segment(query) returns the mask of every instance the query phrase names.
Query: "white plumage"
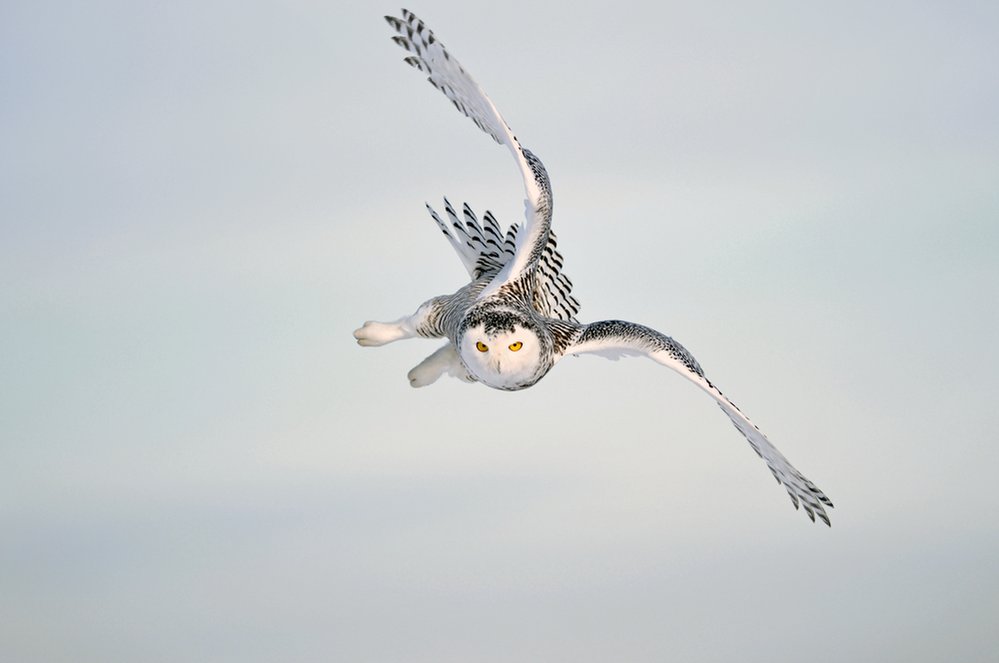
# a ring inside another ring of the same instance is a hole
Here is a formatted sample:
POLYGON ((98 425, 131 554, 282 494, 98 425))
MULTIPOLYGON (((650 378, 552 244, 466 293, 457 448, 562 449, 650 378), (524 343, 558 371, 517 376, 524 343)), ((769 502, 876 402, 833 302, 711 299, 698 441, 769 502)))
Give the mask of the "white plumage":
POLYGON ((784 486, 796 508, 800 505, 814 522, 816 516, 830 524, 825 508, 833 504, 815 485, 794 468, 753 423, 705 376, 701 367, 685 348, 668 336, 643 325, 617 320, 580 324, 576 319, 580 304, 572 295, 572 283, 562 272, 563 262, 551 230, 552 194, 548 176, 540 160, 521 145, 490 99, 424 24, 410 12, 403 9, 401 18, 385 17, 397 34, 392 39, 411 54, 404 61, 428 75, 428 81, 481 129, 511 151, 523 179, 526 195, 524 224, 503 229, 490 212, 484 212, 481 222, 467 204, 459 212, 445 199, 445 219, 428 205, 427 209, 469 272, 470 282, 452 294, 435 297, 422 304, 414 314, 392 322, 367 322, 353 334, 361 346, 375 346, 411 337, 446 338, 447 342, 408 373, 412 386, 427 386, 446 373, 466 381, 477 381, 498 389, 519 390, 537 383, 563 356, 590 353, 613 357, 628 355, 646 356, 685 377, 710 395, 765 462, 777 480, 784 486))

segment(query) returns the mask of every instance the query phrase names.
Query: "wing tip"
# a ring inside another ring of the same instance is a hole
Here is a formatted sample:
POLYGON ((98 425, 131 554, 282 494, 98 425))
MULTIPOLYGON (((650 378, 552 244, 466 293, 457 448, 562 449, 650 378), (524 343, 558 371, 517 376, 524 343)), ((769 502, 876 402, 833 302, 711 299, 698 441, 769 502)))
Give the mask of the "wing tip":
POLYGON ((824 522, 827 526, 831 528, 831 520, 822 504, 825 504, 832 509, 832 503, 816 489, 807 495, 803 494, 797 499, 795 495, 791 495, 792 501, 797 511, 799 507, 799 500, 806 514, 812 522, 816 522, 816 516, 824 522), (813 497, 816 501, 808 499, 813 497))

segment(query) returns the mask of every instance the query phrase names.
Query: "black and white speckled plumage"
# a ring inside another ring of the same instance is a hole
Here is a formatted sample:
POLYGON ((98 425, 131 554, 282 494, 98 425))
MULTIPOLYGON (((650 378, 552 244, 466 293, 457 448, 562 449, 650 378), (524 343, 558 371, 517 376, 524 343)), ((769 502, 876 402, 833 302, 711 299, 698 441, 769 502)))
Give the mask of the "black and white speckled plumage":
POLYGON ((446 221, 428 204, 427 209, 468 270, 471 281, 454 293, 428 299, 414 314, 389 323, 369 322, 353 333, 362 346, 379 345, 409 337, 446 338, 447 343, 409 372, 413 386, 426 386, 446 373, 467 381, 480 381, 499 390, 520 390, 534 385, 564 356, 591 352, 613 358, 630 355, 645 356, 674 370, 711 395, 788 492, 796 509, 800 504, 813 522, 816 517, 830 524, 825 508, 833 504, 813 483, 801 475, 733 403, 707 379, 700 365, 682 345, 659 331, 634 323, 614 319, 586 324, 577 322, 579 304, 572 293, 572 284, 562 272, 563 261, 550 228, 553 205, 550 180, 540 160, 520 144, 491 101, 427 27, 413 14, 403 9, 402 18, 385 17, 397 34, 392 39, 411 54, 404 61, 428 75, 428 81, 483 131, 510 150, 522 175, 527 196, 525 224, 510 226, 504 231, 490 211, 480 221, 466 203, 460 215, 445 198, 446 221))
MULTIPOLYGON (((445 198, 445 211, 448 223, 427 203, 426 208, 461 259, 473 281, 483 278, 490 280, 514 257, 516 248, 515 244, 520 228, 517 224, 512 224, 504 233, 490 211, 484 213, 481 224, 467 202, 463 205, 461 218, 450 202, 445 198)), ((562 320, 575 320, 580 304, 572 295, 572 283, 562 271, 563 259, 558 251, 555 233, 549 230, 548 240, 538 260, 534 278, 535 283, 531 299, 533 307, 541 315, 562 320)))

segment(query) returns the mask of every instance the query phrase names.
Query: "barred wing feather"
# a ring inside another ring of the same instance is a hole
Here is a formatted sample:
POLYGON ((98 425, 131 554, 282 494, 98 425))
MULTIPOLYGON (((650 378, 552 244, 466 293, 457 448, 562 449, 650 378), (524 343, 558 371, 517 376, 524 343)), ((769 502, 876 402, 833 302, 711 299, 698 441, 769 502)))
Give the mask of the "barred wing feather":
MULTIPOLYGON (((513 223, 504 234, 492 213, 487 210, 483 215, 481 223, 467 203, 463 205, 460 217, 450 201, 444 198, 446 221, 427 203, 427 210, 458 255, 472 280, 495 276, 514 257, 516 240, 520 227, 513 223)), ((534 276, 535 284, 532 295, 532 305, 542 316, 567 321, 574 321, 581 305, 572 294, 572 282, 562 271, 563 259, 557 248, 557 238, 553 232, 549 232, 548 240, 540 259, 534 276)))
POLYGON ((499 226, 491 212, 485 212, 481 226, 473 212, 466 202, 463 206, 461 219, 451 204, 445 197, 445 211, 448 221, 444 221, 438 213, 427 203, 427 210, 459 256, 469 275, 474 280, 498 273, 507 262, 514 256, 516 225, 510 227, 505 236, 501 234, 499 226))

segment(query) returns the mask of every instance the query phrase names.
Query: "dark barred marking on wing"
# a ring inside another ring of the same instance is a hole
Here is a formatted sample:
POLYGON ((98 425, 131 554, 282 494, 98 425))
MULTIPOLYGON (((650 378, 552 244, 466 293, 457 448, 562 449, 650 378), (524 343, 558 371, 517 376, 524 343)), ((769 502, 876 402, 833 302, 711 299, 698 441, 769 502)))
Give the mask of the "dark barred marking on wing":
MULTIPOLYGON (((473 211, 467 203, 462 206, 462 213, 460 217, 452 204, 444 198, 446 221, 427 203, 427 210, 458 255, 473 281, 494 276, 514 257, 516 241, 520 228, 517 224, 511 224, 504 235, 494 216, 489 210, 484 213, 481 224, 473 211)), ((549 231, 547 243, 541 253, 532 281, 532 288, 527 297, 535 310, 544 317, 562 320, 574 320, 580 308, 579 302, 572 294, 573 283, 562 271, 564 260, 557 248, 557 237, 549 231)))
MULTIPOLYGON (((698 377, 703 378, 704 373, 698 362, 686 348, 670 337, 644 325, 621 320, 605 320, 584 325, 576 344, 583 347, 590 345, 599 346, 594 350, 588 350, 613 358, 630 354, 647 354, 664 353, 698 377)), ((588 351, 584 349, 570 352, 588 351)))
POLYGON ((394 42, 412 54, 404 59, 406 63, 428 75, 428 82, 443 93, 461 113, 471 119, 479 129, 488 134, 499 144, 507 144, 506 131, 497 123, 502 121, 483 101, 484 96, 470 76, 419 18, 409 11, 402 9, 403 20, 390 16, 385 16, 385 20, 398 34, 391 38, 394 42))

